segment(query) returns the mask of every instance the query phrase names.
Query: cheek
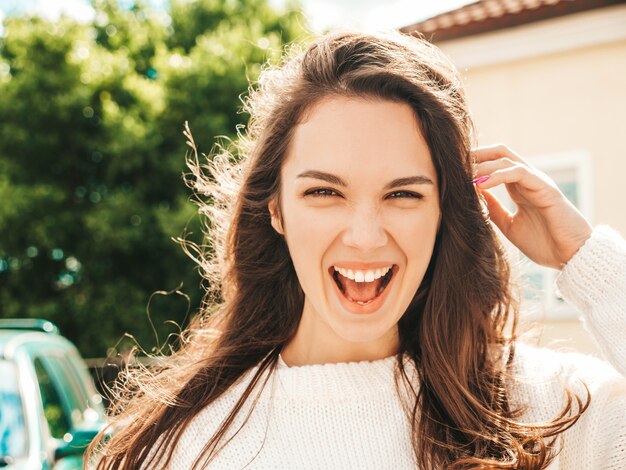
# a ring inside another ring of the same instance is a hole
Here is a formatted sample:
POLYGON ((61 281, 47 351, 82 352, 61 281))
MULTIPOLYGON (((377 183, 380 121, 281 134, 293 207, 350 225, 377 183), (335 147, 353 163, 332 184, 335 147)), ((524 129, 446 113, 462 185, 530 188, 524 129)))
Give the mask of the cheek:
POLYGON ((334 217, 331 210, 325 209, 323 214, 318 210, 300 206, 296 208, 285 206, 285 238, 297 272, 302 275, 303 268, 308 269, 312 268, 317 269, 321 264, 324 253, 330 247, 340 230, 339 223, 341 217, 334 217))
POLYGON ((434 208, 430 210, 416 211, 410 215, 399 213, 395 214, 391 220, 393 221, 393 237, 406 256, 408 262, 415 261, 421 264, 430 260, 436 237, 438 227, 439 213, 438 209, 434 208))
POLYGON ((323 268, 324 256, 335 239, 337 232, 336 221, 326 216, 322 217, 313 210, 309 208, 298 207, 297 210, 290 211, 285 221, 285 238, 298 280, 307 299, 320 299, 324 281, 323 277, 325 272, 323 268))

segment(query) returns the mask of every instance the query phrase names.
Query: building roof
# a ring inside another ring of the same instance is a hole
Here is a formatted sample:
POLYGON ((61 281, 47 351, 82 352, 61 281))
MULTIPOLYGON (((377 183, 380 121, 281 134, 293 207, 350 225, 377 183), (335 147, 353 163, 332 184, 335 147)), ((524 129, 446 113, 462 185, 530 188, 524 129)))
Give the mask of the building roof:
POLYGON ((479 0, 454 10, 446 12, 414 24, 400 28, 403 33, 420 33, 432 42, 439 42, 498 30, 563 16, 584 11, 625 3, 626 0, 479 0))

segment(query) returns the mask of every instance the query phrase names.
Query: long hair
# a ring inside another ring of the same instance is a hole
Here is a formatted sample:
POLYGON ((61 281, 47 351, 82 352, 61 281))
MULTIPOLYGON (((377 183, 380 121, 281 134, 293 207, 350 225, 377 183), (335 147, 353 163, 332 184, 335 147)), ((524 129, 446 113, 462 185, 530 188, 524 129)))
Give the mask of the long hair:
POLYGON ((506 390, 515 349, 518 302, 512 290, 510 268, 503 248, 472 185, 472 123, 457 71, 435 46, 422 39, 397 33, 364 34, 343 32, 322 36, 303 50, 293 45, 279 65, 267 66, 243 103, 250 116, 249 124, 228 149, 217 145, 205 165, 200 163, 190 133, 189 183, 199 196, 201 213, 205 218, 206 246, 186 249, 197 260, 208 286, 201 312, 181 336, 181 347, 149 369, 127 372, 112 416, 114 433, 103 445, 91 444, 90 455, 99 457, 98 470, 166 467, 184 430, 197 413, 227 391, 246 371, 259 366, 242 396, 196 462, 196 467, 210 461, 219 451, 218 445, 244 404, 263 377, 275 369, 281 348, 295 335, 305 301, 284 239, 271 227, 268 203, 279 197, 280 171, 296 126, 315 103, 328 96, 362 97, 408 103, 413 109, 430 150, 437 173, 442 220, 431 260, 419 289, 398 324, 400 340, 398 359, 408 357, 416 367, 418 383, 411 383, 400 359, 396 385, 412 391, 411 402, 404 406, 412 422, 412 445, 420 468, 545 468, 555 455, 554 437, 574 424, 587 405, 567 389, 567 405, 551 423, 525 424, 516 421, 523 409, 512 409, 506 390))

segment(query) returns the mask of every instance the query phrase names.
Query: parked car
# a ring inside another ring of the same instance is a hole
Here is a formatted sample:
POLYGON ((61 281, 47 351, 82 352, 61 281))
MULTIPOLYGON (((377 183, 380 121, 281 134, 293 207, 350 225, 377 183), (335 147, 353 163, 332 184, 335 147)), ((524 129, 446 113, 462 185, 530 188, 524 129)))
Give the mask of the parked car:
POLYGON ((58 328, 50 321, 33 319, 0 319, 0 470, 65 470, 82 468, 84 450, 105 423, 104 408, 101 397, 97 392, 86 365, 75 346, 60 334, 58 328))

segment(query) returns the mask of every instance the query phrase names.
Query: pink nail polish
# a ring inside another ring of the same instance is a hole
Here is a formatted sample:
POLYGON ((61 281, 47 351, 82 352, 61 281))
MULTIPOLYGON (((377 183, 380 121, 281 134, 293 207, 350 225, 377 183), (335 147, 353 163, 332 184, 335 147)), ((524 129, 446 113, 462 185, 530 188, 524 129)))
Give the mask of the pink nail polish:
POLYGON ((483 176, 473 180, 473 184, 479 184, 484 182, 489 179, 490 175, 487 175, 483 176))

